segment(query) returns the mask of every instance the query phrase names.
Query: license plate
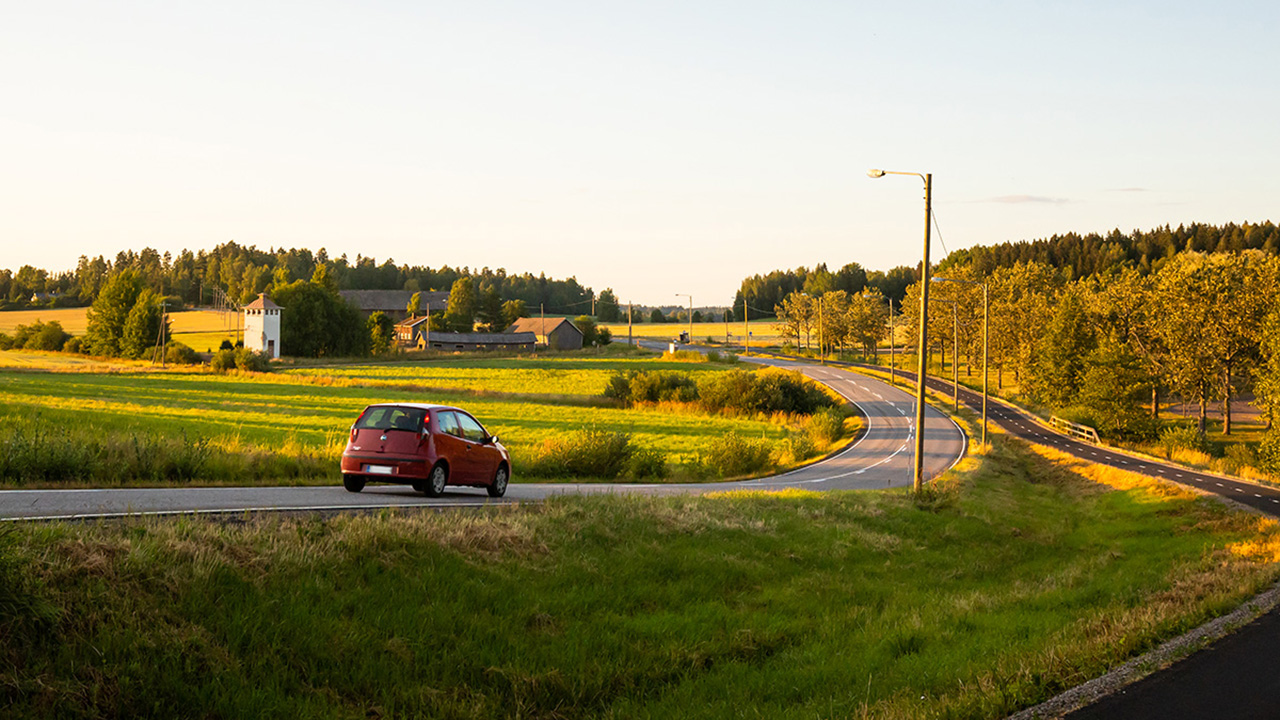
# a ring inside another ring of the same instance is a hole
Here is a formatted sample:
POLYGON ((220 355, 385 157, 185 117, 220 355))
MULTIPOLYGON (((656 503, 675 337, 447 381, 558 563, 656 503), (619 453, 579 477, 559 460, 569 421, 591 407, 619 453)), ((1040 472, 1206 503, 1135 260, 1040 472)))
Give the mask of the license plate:
POLYGON ((389 466, 373 465, 364 465, 364 471, 371 474, 381 474, 388 475, 393 474, 393 468, 389 466))

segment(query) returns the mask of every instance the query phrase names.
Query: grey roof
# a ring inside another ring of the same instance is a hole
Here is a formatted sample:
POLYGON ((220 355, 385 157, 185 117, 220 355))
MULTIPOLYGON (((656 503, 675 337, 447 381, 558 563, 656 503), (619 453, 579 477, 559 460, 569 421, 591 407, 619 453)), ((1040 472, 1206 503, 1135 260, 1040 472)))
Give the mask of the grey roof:
POLYGON ((477 344, 532 344, 536 342, 536 336, 531 332, 501 333, 466 333, 444 332, 431 332, 429 338, 430 343, 477 344))
MULTIPOLYGON (((406 290, 340 290, 339 295, 363 312, 372 312, 376 311, 404 313, 411 298, 414 293, 406 290)), ((421 308, 424 312, 429 308, 433 311, 447 309, 449 292, 445 291, 421 291, 421 308)))
POLYGON ((510 332, 530 332, 544 337, 556 331, 559 326, 566 325, 581 336, 582 332, 567 318, 560 317, 550 318, 528 317, 518 319, 506 330, 510 332))

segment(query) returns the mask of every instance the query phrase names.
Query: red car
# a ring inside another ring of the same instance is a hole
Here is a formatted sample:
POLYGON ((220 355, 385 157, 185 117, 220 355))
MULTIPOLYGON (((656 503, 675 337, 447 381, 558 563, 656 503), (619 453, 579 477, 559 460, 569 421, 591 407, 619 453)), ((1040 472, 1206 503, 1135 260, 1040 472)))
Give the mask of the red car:
POLYGON ((469 413, 454 407, 415 403, 388 403, 367 406, 351 428, 349 440, 341 460, 344 487, 351 492, 360 492, 369 481, 407 484, 431 497, 440 497, 446 485, 484 487, 493 498, 505 495, 511 472, 509 452, 469 413))

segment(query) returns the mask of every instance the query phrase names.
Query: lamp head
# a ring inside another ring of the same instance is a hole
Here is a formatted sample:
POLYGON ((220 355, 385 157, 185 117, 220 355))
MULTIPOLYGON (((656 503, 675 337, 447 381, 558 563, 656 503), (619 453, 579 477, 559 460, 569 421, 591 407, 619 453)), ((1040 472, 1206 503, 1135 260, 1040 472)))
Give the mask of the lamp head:
POLYGON ((873 178, 879 178, 885 176, 885 171, 878 169, 871 169, 867 171, 868 177, 873 178))

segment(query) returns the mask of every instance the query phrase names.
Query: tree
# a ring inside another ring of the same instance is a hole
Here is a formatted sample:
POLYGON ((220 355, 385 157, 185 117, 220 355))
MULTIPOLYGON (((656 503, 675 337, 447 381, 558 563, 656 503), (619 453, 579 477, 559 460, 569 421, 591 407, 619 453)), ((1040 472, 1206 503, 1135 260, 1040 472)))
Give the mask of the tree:
POLYGON ((701 311, 695 310, 692 315, 692 322, 699 323, 703 322, 703 317, 701 311))
POLYGON ((158 343, 168 343, 168 334, 167 319, 164 318, 161 306, 161 299, 153 290, 145 289, 139 295, 133 307, 126 318, 119 344, 120 355, 127 358, 136 359, 145 357, 158 343), (165 325, 162 338, 162 321, 165 325))
MULTIPOLYGON (((877 290, 852 296, 846 302, 846 318, 845 325, 848 339, 861 345, 865 356, 874 357, 877 344, 885 336, 888 317, 888 308, 887 303, 877 290)), ((834 307, 839 307, 837 295, 834 307)))
POLYGON ((727 308, 724 313, 724 317, 723 318, 726 323, 730 323, 735 322, 735 316, 733 308, 727 308))
POLYGON ((596 316, 600 321, 609 323, 618 321, 620 312, 618 303, 615 295, 611 288, 607 288, 599 294, 596 306, 596 316))
POLYGON ((479 313, 479 319, 481 326, 481 331, 492 333, 502 332, 506 326, 502 299, 496 288, 489 286, 481 293, 479 313))
POLYGON ((446 314, 448 327, 456 332, 473 332, 477 310, 477 300, 475 282, 473 278, 468 276, 459 278, 452 285, 446 314))
POLYGON ((143 279, 138 271, 129 269, 108 277, 87 315, 87 325, 84 341, 90 354, 108 357, 121 355, 121 343, 126 321, 144 287, 143 279))
POLYGON ((414 292, 407 304, 406 311, 410 318, 415 318, 421 310, 421 303, 422 299, 421 292, 414 292))
POLYGON ((365 320, 358 311, 339 296, 334 286, 320 278, 321 282, 299 280, 276 290, 274 300, 284 308, 281 314, 281 346, 291 355, 303 357, 336 357, 364 355, 368 352, 370 337, 365 320))
POLYGON ((583 343, 584 347, 590 346, 599 342, 599 337, 597 329, 597 325, 593 317, 586 315, 581 315, 574 319, 573 324, 583 333, 583 343))
POLYGON ((1035 356, 1026 382, 1029 393, 1041 402, 1059 408, 1077 404, 1087 368, 1086 360, 1098 344, 1083 296, 1083 290, 1073 285, 1059 297, 1050 320, 1036 345, 1035 356))
POLYGON ((1151 377, 1144 366, 1142 359, 1125 344, 1105 336, 1087 359, 1081 379, 1078 401, 1089 410, 1093 417, 1095 428, 1102 436, 1137 439, 1149 437, 1154 429, 1154 419, 1142 410, 1142 403, 1150 385, 1151 377))
POLYGON ((649 322, 654 323, 665 323, 667 320, 660 308, 655 308, 650 312, 649 322))
POLYGON ((369 333, 371 352, 375 355, 380 355, 389 352, 393 346, 395 330, 395 323, 381 311, 374 311, 366 321, 366 327, 369 333))
POLYGON ((504 302, 502 306, 502 311, 504 327, 508 327, 513 324, 519 319, 529 316, 525 301, 520 299, 515 299, 504 302))

